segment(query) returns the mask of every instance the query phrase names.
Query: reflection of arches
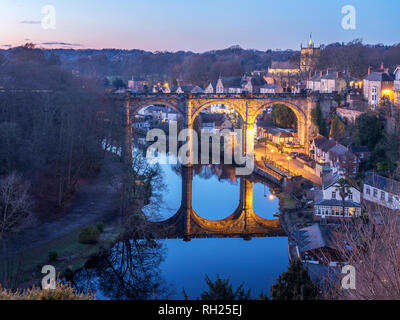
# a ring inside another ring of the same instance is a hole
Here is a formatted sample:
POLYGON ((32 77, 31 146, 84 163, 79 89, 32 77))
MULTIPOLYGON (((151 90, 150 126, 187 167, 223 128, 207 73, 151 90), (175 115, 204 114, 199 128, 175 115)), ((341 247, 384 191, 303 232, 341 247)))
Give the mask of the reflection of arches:
POLYGON ((192 190, 193 168, 189 167, 182 167, 182 198, 181 207, 175 215, 169 219, 165 221, 155 223, 161 230, 162 236, 166 238, 182 238, 188 242, 192 237, 196 238, 219 237, 242 237, 247 240, 255 236, 272 236, 285 235, 279 220, 270 220, 262 218, 255 214, 253 210, 253 183, 247 178, 241 176, 240 191, 240 199, 238 207, 234 212, 226 218, 221 220, 213 221, 202 218, 192 209, 192 190))

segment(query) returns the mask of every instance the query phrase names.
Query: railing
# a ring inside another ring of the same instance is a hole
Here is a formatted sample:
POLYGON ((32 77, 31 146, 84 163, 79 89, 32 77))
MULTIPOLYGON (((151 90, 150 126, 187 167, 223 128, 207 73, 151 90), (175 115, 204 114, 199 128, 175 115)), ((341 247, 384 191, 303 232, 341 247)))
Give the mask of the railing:
MULTIPOLYGON (((208 94, 202 93, 184 93, 180 94, 174 93, 164 93, 132 93, 129 95, 133 98, 147 98, 151 99, 156 98, 179 99, 185 98, 206 99, 270 99, 304 99, 309 98, 317 95, 313 94, 305 94, 301 93, 297 94, 293 93, 242 93, 223 93, 219 94, 213 93, 208 94)), ((331 94, 324 94, 324 96, 328 96, 331 94)))
POLYGON ((266 164, 269 164, 274 167, 281 171, 285 174, 291 176, 297 176, 302 174, 299 174, 299 173, 284 167, 273 160, 268 158, 262 157, 262 161, 266 164))

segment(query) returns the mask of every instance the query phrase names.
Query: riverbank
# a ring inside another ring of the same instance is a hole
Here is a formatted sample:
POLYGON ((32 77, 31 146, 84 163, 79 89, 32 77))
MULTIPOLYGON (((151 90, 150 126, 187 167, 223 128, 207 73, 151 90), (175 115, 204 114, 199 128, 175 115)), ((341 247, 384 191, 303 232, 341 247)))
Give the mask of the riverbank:
POLYGON ((3 242, 0 251, 0 283, 9 282, 9 285, 27 287, 41 279, 41 269, 43 265, 50 264, 55 266, 57 271, 61 273, 68 269, 75 270, 81 268, 89 257, 102 250, 111 247, 119 233, 119 227, 117 219, 118 212, 119 194, 121 183, 120 178, 122 170, 119 158, 110 154, 106 159, 98 175, 82 185, 68 212, 60 218, 53 221, 45 222, 34 228, 28 229, 18 234, 10 236, 3 242), (104 224, 104 231, 96 245, 86 245, 78 242, 81 228, 101 222, 104 224), (59 257, 54 261, 50 261, 50 256, 55 254, 59 257))

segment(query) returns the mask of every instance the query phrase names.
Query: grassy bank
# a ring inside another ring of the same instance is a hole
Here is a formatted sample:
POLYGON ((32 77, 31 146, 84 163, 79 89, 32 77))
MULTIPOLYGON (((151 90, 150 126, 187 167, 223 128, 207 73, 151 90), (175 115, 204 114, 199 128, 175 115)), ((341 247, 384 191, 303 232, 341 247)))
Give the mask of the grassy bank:
POLYGON ((56 268, 57 274, 62 274, 68 269, 75 271, 83 267, 86 261, 93 255, 102 251, 110 248, 116 241, 120 231, 119 226, 117 222, 111 222, 104 225, 104 230, 96 244, 88 245, 79 242, 79 236, 81 229, 75 231, 68 235, 28 251, 22 253, 16 257, 6 259, 0 263, 0 282, 6 282, 8 280, 12 286, 24 287, 28 287, 34 284, 39 284, 43 276, 40 271, 44 265, 52 265, 56 268), (53 261, 49 260, 52 252, 57 254, 57 259, 53 261))

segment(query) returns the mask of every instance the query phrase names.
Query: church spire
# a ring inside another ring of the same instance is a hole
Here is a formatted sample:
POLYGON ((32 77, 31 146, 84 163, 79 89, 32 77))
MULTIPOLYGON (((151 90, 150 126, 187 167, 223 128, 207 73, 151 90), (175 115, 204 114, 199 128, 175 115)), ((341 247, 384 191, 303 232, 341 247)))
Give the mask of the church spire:
POLYGON ((312 33, 310 33, 309 47, 312 48, 313 46, 312 33))

